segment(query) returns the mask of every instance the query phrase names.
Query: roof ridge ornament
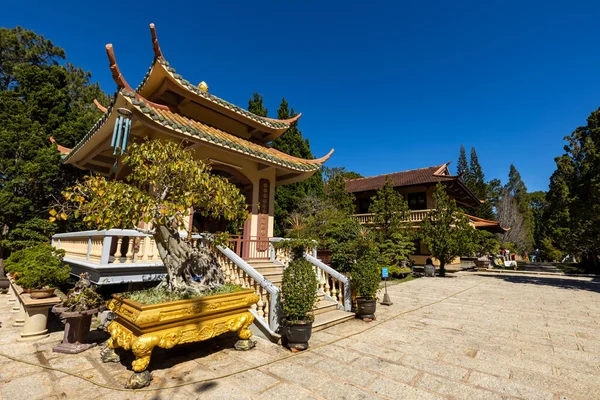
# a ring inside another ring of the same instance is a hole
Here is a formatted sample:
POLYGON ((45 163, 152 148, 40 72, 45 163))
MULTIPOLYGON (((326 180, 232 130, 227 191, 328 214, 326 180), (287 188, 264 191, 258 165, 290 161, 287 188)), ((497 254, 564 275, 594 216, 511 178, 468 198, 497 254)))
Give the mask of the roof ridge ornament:
POLYGON ((103 113, 105 113, 107 112, 107 108, 102 105, 97 99, 94 99, 93 102, 94 104, 98 109, 100 111, 103 113))
POLYGON ((158 41, 154 23, 150 23, 150 28, 152 39, 153 48, 155 56, 155 58, 165 60, 158 41))
POLYGON ((206 93, 208 92, 209 88, 208 84, 204 81, 202 81, 198 84, 197 88, 206 93))
POLYGON ((126 81, 121 72, 117 64, 112 44, 106 44, 106 50, 109 61, 109 67, 111 70, 113 79, 119 88, 123 88, 133 92, 133 90, 126 81))

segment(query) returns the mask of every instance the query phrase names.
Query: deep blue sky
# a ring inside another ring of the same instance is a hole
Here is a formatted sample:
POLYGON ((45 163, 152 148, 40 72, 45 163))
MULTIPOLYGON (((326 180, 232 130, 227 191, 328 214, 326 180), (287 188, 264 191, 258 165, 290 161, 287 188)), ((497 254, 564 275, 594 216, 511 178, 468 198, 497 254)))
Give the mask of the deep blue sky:
POLYGON ((116 90, 107 65, 104 44, 113 43, 120 67, 130 84, 136 87, 153 59, 148 23, 155 22, 162 51, 175 69, 194 84, 205 79, 212 93, 245 108, 252 92, 261 92, 273 118, 283 96, 303 116, 299 125, 317 158, 336 148, 328 166, 344 166, 365 176, 435 165, 451 160, 455 168, 460 144, 476 147, 486 178, 506 179, 510 163, 515 164, 530 190, 546 189, 554 166, 554 157, 562 154, 563 138, 584 122, 591 111, 600 105, 600 54, 598 48, 600 1, 481 1, 299 1, 261 1, 127 2, 59 2, 33 2, 5 0, 0 25, 13 28, 17 24, 42 34, 66 50, 69 61, 88 70, 107 93, 116 90))

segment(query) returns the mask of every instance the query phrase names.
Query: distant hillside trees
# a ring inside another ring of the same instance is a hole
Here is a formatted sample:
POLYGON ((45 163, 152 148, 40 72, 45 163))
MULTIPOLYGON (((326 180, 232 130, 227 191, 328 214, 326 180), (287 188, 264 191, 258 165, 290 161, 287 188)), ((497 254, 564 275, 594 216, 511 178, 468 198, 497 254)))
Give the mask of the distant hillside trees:
POLYGON ((51 135, 59 143, 68 147, 74 146, 102 114, 92 104, 94 97, 105 102, 107 98, 97 83, 91 83, 91 74, 69 63, 65 63, 66 57, 64 50, 42 36, 21 27, 0 29, 0 268, 6 252, 40 241, 48 240, 51 234, 61 227, 48 223, 48 208, 53 196, 57 196, 83 172, 60 164, 61 159, 55 145, 50 142, 51 135))

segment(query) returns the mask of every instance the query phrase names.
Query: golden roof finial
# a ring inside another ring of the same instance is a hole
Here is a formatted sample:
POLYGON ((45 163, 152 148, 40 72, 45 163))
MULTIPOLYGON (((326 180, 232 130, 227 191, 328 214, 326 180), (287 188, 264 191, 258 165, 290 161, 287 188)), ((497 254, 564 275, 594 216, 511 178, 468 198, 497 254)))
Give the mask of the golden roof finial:
POLYGON ((209 88, 206 82, 204 81, 203 81, 198 84, 198 89, 199 89, 204 92, 208 92, 209 88))

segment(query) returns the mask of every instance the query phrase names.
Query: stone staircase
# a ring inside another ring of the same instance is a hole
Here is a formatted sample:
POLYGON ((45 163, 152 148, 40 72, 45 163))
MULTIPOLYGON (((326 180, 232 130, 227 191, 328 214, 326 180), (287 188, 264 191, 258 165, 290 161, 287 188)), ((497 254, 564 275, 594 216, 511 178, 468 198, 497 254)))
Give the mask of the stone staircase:
MULTIPOLYGON (((318 290, 318 300, 315 306, 314 311, 315 319, 313 325, 313 332, 324 329, 354 318, 354 313, 348 312, 338 308, 338 303, 326 297, 324 293, 318 290)), ((279 288, 281 287, 284 267, 269 260, 251 260, 246 260, 248 264, 279 288)))

